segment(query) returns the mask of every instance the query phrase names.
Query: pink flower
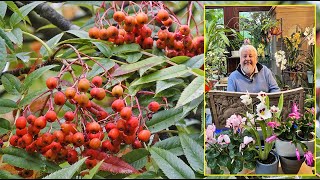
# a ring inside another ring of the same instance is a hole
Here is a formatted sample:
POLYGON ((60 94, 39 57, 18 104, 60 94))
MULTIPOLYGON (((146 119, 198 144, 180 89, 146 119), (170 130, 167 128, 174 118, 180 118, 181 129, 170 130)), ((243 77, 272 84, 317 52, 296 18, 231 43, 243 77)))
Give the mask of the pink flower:
POLYGON ((291 110, 292 113, 299 113, 298 110, 299 110, 296 104, 297 103, 294 103, 291 110))
POLYGON ((233 128, 236 133, 236 131, 237 129, 241 127, 242 127, 242 126, 246 120, 246 118, 243 118, 239 115, 233 114, 231 117, 226 120, 226 126, 224 127, 233 128))
POLYGON ((298 161, 300 161, 300 154, 298 149, 296 147, 296 156, 298 161))
POLYGON ((229 144, 230 143, 230 139, 228 135, 224 135, 222 134, 218 137, 217 142, 220 144, 229 144))
POLYGON ((287 116, 290 118, 299 119, 300 117, 300 113, 291 113, 287 116))
POLYGON ((277 138, 277 136, 275 135, 273 135, 271 136, 265 140, 267 143, 270 143, 276 140, 277 138))
POLYGON ((313 155, 311 151, 307 151, 304 155, 305 159, 306 157, 307 164, 308 166, 312 166, 313 162, 313 155))
POLYGON ((276 122, 268 122, 267 125, 268 126, 272 128, 274 128, 280 126, 280 124, 276 122))

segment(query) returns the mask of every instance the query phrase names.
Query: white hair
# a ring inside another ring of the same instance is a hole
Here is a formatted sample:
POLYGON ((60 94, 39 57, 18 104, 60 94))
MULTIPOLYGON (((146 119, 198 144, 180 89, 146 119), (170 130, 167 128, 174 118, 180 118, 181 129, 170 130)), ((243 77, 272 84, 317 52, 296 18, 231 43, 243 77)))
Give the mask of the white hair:
POLYGON ((258 58, 258 56, 256 48, 254 46, 245 44, 246 45, 242 45, 239 50, 240 58, 241 56, 241 54, 244 49, 250 49, 254 50, 256 58, 258 58))

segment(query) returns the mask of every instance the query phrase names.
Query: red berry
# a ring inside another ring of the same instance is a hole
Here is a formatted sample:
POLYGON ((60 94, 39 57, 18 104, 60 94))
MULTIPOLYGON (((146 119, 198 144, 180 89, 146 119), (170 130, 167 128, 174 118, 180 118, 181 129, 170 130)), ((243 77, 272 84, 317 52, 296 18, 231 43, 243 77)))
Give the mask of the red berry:
POLYGON ((108 137, 113 140, 117 139, 119 137, 120 133, 118 129, 116 128, 114 128, 110 130, 108 134, 108 137))
POLYGON ((112 129, 117 127, 116 124, 110 122, 105 125, 106 132, 108 132, 112 129))
POLYGON ((111 104, 113 105, 111 105, 113 110, 116 112, 120 112, 125 106, 124 101, 121 99, 117 99, 111 104))
POLYGON ((34 126, 39 129, 44 129, 42 128, 46 127, 47 120, 46 119, 44 116, 41 116, 37 118, 34 123, 34 126))
POLYGON ((98 149, 99 148, 101 144, 101 140, 98 138, 94 138, 90 140, 89 146, 93 149, 98 149))
POLYGON ((169 18, 169 14, 166 10, 162 9, 160 9, 157 14, 157 16, 161 21, 165 21, 169 18))
POLYGON ((58 79, 54 77, 51 77, 46 80, 46 84, 49 89, 53 89, 57 87, 58 83, 58 79))
POLYGON ((143 130, 139 132, 138 135, 139 140, 144 141, 142 142, 147 142, 149 139, 151 135, 151 132, 148 130, 143 130))
POLYGON ((74 119, 75 115, 72 111, 69 111, 65 113, 64 116, 65 120, 68 121, 72 121, 74 119))
POLYGON ((132 116, 132 112, 131 107, 124 107, 120 112, 121 119, 122 118, 124 119, 127 120, 132 116))
POLYGON ((59 91, 55 94, 54 99, 54 101, 56 105, 60 105, 58 106, 64 105, 65 101, 66 103, 66 98, 63 92, 59 91))
POLYGON ((158 102, 152 101, 154 102, 150 102, 148 106, 148 109, 153 112, 157 112, 160 108, 160 106, 158 102))
POLYGON ((92 79, 92 83, 97 87, 101 87, 103 81, 102 77, 98 76, 96 76, 92 79))
POLYGON ((25 128, 27 124, 27 119, 23 116, 19 116, 21 117, 17 118, 16 123, 16 128, 21 129, 25 128))
POLYGON ((53 122, 57 119, 57 115, 55 111, 49 110, 51 111, 48 111, 45 115, 46 120, 49 122, 53 122))

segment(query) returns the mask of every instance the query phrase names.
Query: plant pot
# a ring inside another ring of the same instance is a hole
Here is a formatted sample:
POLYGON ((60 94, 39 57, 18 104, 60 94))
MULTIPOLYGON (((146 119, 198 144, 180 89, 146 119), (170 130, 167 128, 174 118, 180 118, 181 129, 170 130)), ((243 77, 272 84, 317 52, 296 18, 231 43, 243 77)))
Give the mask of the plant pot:
POLYGON ((280 161, 282 170, 285 174, 297 174, 299 171, 302 164, 305 160, 306 159, 302 156, 299 158, 301 158, 299 162, 297 159, 297 157, 288 157, 278 156, 280 157, 280 161))
POLYGON ((258 174, 277 174, 278 172, 279 156, 275 151, 271 150, 270 153, 275 159, 275 161, 269 164, 265 164, 261 162, 258 159, 256 162, 256 166, 255 173, 258 174))
POLYGON ((315 143, 315 133, 311 132, 309 140, 303 138, 303 135, 302 137, 300 132, 302 131, 297 131, 297 136, 301 141, 302 142, 307 146, 309 151, 311 151, 314 155, 315 143))
POLYGON ((313 77, 314 73, 311 71, 307 71, 308 84, 309 82, 310 84, 313 83, 313 77))
POLYGON ((232 58, 233 57, 240 57, 239 51, 231 51, 232 58))
MULTIPOLYGON (((275 151, 277 152, 279 156, 290 157, 295 157, 296 155, 296 149, 295 145, 290 142, 291 141, 286 140, 276 139, 275 144, 275 151)), ((314 139, 310 141, 300 141, 306 144, 306 145, 311 152, 314 153, 314 139)), ((301 144, 297 144, 297 148, 301 157, 302 156, 304 155, 304 152, 300 145, 301 144)))

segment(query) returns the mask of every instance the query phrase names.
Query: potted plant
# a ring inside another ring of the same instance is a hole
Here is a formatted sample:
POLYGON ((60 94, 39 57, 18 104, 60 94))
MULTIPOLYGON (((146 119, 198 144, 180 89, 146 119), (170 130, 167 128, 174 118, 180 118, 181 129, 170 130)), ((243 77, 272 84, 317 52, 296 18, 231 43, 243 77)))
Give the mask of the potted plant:
POLYGON ((308 109, 303 115, 299 113, 297 105, 294 103, 292 107, 291 113, 289 114, 288 119, 284 121, 276 122, 276 125, 274 127, 274 131, 277 137, 275 145, 276 151, 279 155, 282 169, 284 173, 292 174, 296 174, 299 170, 301 165, 306 158, 307 160, 307 165, 312 166, 313 160, 314 138, 315 136, 313 132, 314 130, 314 110, 308 109), (307 142, 308 138, 312 141, 307 142), (305 131, 302 134, 302 130, 305 131), (305 137, 307 139, 302 139, 305 137), (299 135, 301 136, 299 139, 299 135))
MULTIPOLYGON (((256 161, 256 168, 255 170, 256 174, 278 174, 278 169, 279 157, 277 153, 273 149, 276 137, 274 134, 272 124, 274 124, 275 120, 279 118, 281 111, 283 103, 283 95, 280 96, 279 100, 278 107, 272 106, 270 109, 269 104, 269 99, 265 92, 260 92, 257 97, 260 101, 260 103, 256 105, 256 113, 253 113, 253 107, 252 103, 246 103, 244 104, 248 106, 251 105, 252 113, 246 112, 247 119, 250 119, 250 125, 246 125, 245 128, 249 131, 256 141, 256 145, 257 149, 256 150, 257 154, 256 161), (262 135, 260 135, 258 129, 262 130, 261 131, 262 135)), ((247 94, 242 97, 244 103, 246 99, 249 99, 251 95, 247 94)))
POLYGON ((239 51, 240 47, 244 44, 244 37, 239 33, 234 31, 233 37, 234 36, 232 40, 230 40, 231 53, 232 57, 238 57, 240 56, 239 51))
POLYGON ((209 125, 206 131, 206 155, 207 167, 209 167, 211 171, 211 174, 245 174, 247 169, 252 170, 255 168, 255 162, 254 158, 256 154, 255 151, 254 139, 252 138, 244 128, 245 122, 245 118, 243 118, 239 115, 233 115, 227 119, 227 123, 226 125, 229 129, 219 133, 215 132, 216 130, 215 125, 209 125))

